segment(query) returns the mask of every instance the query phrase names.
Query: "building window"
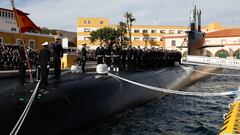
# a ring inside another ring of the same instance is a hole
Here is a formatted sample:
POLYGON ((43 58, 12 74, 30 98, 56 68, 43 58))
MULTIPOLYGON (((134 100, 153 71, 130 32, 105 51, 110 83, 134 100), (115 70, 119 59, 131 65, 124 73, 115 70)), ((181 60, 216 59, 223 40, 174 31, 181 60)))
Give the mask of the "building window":
POLYGON ((87 24, 87 22, 88 21, 84 20, 84 24, 87 24))
POLYGON ((169 34, 174 34, 174 30, 169 30, 169 34))
POLYGON ((143 33, 148 33, 148 30, 143 30, 143 33))
POLYGON ((84 37, 84 40, 89 40, 89 37, 84 37))
POLYGON ((4 38, 0 37, 0 45, 3 45, 3 39, 4 38))
POLYGON ((234 44, 238 44, 238 42, 236 41, 234 41, 234 44))
POLYGON ((2 15, 2 11, 0 11, 0 18, 2 15))
POLYGON ((157 33, 157 31, 155 30, 151 30, 151 33, 157 33))
POLYGON ((101 24, 105 23, 101 20, 100 23, 101 24))
POLYGON ((149 39, 149 37, 145 37, 144 36, 143 41, 148 41, 149 39))
POLYGON ((210 45, 210 40, 206 40, 205 43, 206 45, 210 45))
POLYGON ((92 21, 88 20, 88 24, 91 24, 91 22, 92 21))
POLYGON ((140 33, 140 30, 136 30, 135 28, 134 33, 140 33))
POLYGON ((8 15, 6 11, 5 13, 5 17, 7 18, 7 14, 8 15))
POLYGON ((178 34, 183 33, 183 30, 178 30, 178 34))
POLYGON ((16 28, 11 28, 11 31, 16 31, 16 28))
POLYGON ((140 40, 140 38, 138 37, 134 37, 135 42, 136 41, 140 40))
POLYGON ((176 40, 172 40, 172 46, 176 46, 176 40))
POLYGON ((160 30, 160 33, 165 34, 167 32, 164 30, 160 30))
POLYGON ((29 46, 31 49, 35 49, 36 45, 35 47, 35 40, 29 40, 29 46))
POLYGON ((90 28, 84 28, 84 32, 90 32, 90 28))
POLYGON ((221 44, 224 45, 226 44, 226 40, 221 40, 221 44))

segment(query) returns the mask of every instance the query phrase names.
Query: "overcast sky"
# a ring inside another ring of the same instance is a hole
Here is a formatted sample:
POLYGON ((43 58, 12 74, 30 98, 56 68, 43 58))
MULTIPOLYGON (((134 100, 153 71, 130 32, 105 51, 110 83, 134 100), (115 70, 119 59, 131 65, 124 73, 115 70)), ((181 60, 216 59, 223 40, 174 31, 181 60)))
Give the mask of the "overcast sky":
MULTIPOLYGON (((76 31, 76 22, 78 17, 102 17, 109 18, 111 24, 116 24, 120 21, 124 21, 123 13, 127 11, 132 13, 136 20, 133 24, 149 25, 153 25, 155 21, 159 25, 177 25, 184 26, 188 25, 189 21, 190 10, 193 6, 193 0, 15 0, 15 7, 25 12, 30 13, 30 17, 38 26, 43 27, 47 27, 53 29, 60 29, 72 31, 76 31)), ((224 25, 233 26, 240 26, 240 0, 195 0, 195 4, 202 10, 202 23, 205 24, 218 21, 224 25)), ((9 0, 0 0, 0 7, 11 9, 10 5, 9 0)))

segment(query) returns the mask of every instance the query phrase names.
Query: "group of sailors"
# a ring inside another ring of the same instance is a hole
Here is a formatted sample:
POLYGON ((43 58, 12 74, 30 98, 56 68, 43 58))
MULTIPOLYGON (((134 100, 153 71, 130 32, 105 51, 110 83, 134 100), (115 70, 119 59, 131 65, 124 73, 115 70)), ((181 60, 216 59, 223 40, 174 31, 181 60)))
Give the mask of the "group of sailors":
MULTIPOLYGON (((17 45, 4 45, 0 46, 0 71, 7 70, 18 70, 19 68, 19 63, 21 58, 20 55, 19 50, 19 46, 17 45)), ((36 51, 30 50, 32 49, 27 49, 27 53, 30 61, 31 66, 35 67, 37 63, 36 62, 38 58, 38 52, 36 51)))
MULTIPOLYGON (((61 75, 61 58, 63 55, 63 50, 62 46, 59 41, 60 41, 60 38, 56 37, 55 40, 55 42, 50 44, 47 42, 45 42, 42 44, 43 48, 36 57, 36 58, 35 61, 37 66, 34 68, 37 70, 36 74, 36 78, 41 80, 41 85, 42 87, 46 87, 48 84, 48 77, 51 59, 53 63, 52 65, 54 69, 54 78, 56 79, 60 79, 61 75)), ((26 70, 29 65, 27 64, 31 61, 31 57, 35 57, 35 56, 28 55, 29 61, 28 63, 28 61, 25 54, 24 48, 25 47, 21 44, 18 51, 19 51, 19 79, 22 84, 23 84, 27 81, 25 81, 26 77, 26 70)), ((32 65, 30 63, 30 65, 32 69, 32 65)))
POLYGON ((180 52, 176 50, 168 50, 160 48, 150 48, 152 49, 145 48, 141 49, 139 45, 137 48, 129 46, 128 48, 126 47, 122 47, 118 45, 108 46, 103 47, 101 44, 96 50, 96 56, 97 64, 101 64, 105 63, 108 67, 108 71, 109 69, 110 71, 112 66, 114 71, 118 72, 120 70, 125 71, 123 70, 128 70, 145 69, 149 69, 158 68, 164 66, 170 66, 174 65, 175 61, 181 63, 181 52, 180 52))

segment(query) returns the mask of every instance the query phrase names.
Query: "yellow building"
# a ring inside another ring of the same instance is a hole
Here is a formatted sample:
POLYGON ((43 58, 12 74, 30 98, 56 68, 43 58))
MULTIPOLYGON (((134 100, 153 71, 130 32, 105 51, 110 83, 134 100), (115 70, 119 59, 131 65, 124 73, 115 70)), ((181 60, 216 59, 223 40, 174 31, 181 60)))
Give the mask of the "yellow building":
MULTIPOLYGON (((133 25, 132 28, 132 45, 134 46, 149 47, 153 46, 157 47, 161 47, 165 48, 165 44, 162 38, 163 35, 174 34, 183 34, 188 30, 188 26, 163 26, 143 25, 133 25)), ((118 26, 115 24, 110 24, 108 18, 79 18, 77 21, 77 44, 80 48, 82 43, 86 43, 87 45, 90 49, 95 49, 98 45, 99 47, 99 43, 92 43, 89 41, 90 33, 91 32, 104 27, 111 27, 115 28, 118 26)), ((223 28, 220 23, 213 23, 203 27, 203 31, 212 31, 216 30, 223 29, 223 28)))

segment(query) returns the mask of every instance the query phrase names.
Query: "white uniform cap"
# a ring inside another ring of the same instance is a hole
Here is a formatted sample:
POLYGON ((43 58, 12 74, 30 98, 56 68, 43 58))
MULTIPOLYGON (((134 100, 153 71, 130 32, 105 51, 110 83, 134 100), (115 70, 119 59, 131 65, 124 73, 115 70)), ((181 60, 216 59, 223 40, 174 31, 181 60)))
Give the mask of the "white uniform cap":
POLYGON ((48 42, 45 42, 41 45, 43 46, 47 46, 48 44, 48 42))

